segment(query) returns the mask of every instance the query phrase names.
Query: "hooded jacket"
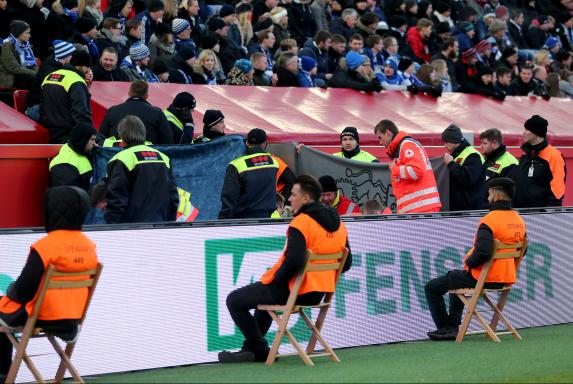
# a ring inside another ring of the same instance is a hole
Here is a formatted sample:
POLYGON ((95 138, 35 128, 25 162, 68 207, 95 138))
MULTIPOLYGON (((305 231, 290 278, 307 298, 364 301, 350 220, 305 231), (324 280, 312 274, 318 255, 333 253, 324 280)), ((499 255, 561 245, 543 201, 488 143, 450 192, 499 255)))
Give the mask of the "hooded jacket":
POLYGON ((485 204, 483 197, 486 193, 485 170, 481 156, 478 152, 471 153, 463 159, 459 157, 466 148, 471 146, 464 138, 460 145, 450 154, 454 157, 454 161, 450 162, 448 166, 450 177, 450 203, 449 207, 450 211, 472 210, 485 209, 485 204))

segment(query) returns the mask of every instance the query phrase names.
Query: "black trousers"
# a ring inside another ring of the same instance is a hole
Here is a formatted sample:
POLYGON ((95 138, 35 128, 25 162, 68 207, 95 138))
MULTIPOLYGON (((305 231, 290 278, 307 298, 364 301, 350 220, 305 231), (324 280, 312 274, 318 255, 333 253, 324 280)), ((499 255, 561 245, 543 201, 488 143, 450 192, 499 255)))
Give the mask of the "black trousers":
MULTIPOLYGON (((429 281, 425 287, 425 293, 427 301, 434 323, 438 329, 448 327, 456 327, 460 325, 464 306, 463 302, 455 295, 450 295, 449 308, 449 315, 446 309, 443 295, 450 289, 473 288, 478 284, 469 271, 461 270, 452 270, 445 274, 429 281)), ((493 289, 503 287, 504 283, 486 283, 484 287, 493 289)))
MULTIPOLYGON (((268 312, 256 310, 257 306, 261 304, 273 304, 280 305, 285 304, 290 293, 287 285, 281 285, 273 284, 265 285, 260 282, 256 282, 234 290, 229 294, 226 300, 226 304, 233 320, 245 337, 243 348, 252 351, 264 351, 268 350, 268 343, 264 337, 272 324, 272 319, 268 312), (254 316, 249 311, 253 309, 255 309, 254 316)), ((310 292, 298 297, 297 304, 302 305, 311 305, 318 304, 325 295, 321 292, 310 292)))

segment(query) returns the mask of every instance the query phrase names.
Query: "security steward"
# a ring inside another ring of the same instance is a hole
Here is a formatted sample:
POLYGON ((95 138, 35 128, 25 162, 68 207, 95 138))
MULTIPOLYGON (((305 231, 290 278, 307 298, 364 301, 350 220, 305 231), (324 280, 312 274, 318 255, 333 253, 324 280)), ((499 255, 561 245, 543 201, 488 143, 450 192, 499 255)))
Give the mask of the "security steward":
POLYGON ((276 192, 280 194, 284 199, 284 200, 288 202, 294 182, 295 176, 291 169, 289 167, 287 163, 279 157, 273 154, 273 159, 277 162, 278 166, 276 177, 276 192))
MULTIPOLYGON (((38 296, 38 291, 45 271, 49 264, 54 264, 57 270, 65 272, 79 272, 95 268, 98 261, 95 244, 81 232, 82 225, 90 209, 90 199, 85 191, 77 187, 61 186, 48 189, 45 195, 45 228, 48 235, 32 244, 25 266, 17 280, 8 287, 6 295, 0 298, 0 325, 7 327, 23 326, 32 312, 38 296)), ((65 340, 71 341, 76 337, 80 318, 86 304, 87 288, 71 290, 54 290, 45 296, 43 305, 40 310, 39 319, 36 324, 45 330, 65 340)), ((12 353, 12 344, 4 333, 0 333, 0 383, 4 381, 11 365, 12 353)))
POLYGON ((40 123, 49 130, 51 143, 66 143, 73 128, 81 123, 92 124, 92 115, 90 101, 91 97, 87 87, 86 78, 91 78, 91 58, 88 52, 80 50, 73 52, 70 64, 49 74, 42 83, 42 102, 40 108, 40 123))
POLYGON ((206 110, 203 119, 203 133, 199 136, 193 140, 193 144, 205 143, 215 139, 221 137, 225 136, 225 131, 226 126, 224 121, 225 117, 220 110, 206 110))
POLYGON ((146 130, 143 121, 136 116, 128 115, 122 119, 118 125, 119 135, 126 144, 126 148, 117 153, 108 163, 107 206, 104 216, 107 223, 131 223, 175 221, 179 202, 179 197, 169 158, 158 150, 144 144, 146 135, 146 130))
MULTIPOLYGON (((294 217, 288 227, 285 250, 274 266, 262 275, 259 281, 235 290, 228 295, 226 303, 233 320, 245 337, 242 349, 237 352, 222 351, 218 356, 220 362, 225 363, 254 361, 263 362, 267 359, 269 347, 265 337, 272 323, 270 315, 265 311, 255 310, 259 304, 282 304, 286 303, 297 273, 306 264, 306 249, 316 254, 328 254, 343 251, 345 247, 349 248, 346 228, 340 220, 336 210, 319 202, 321 194, 321 187, 317 180, 309 175, 301 175, 295 180, 290 199, 290 203, 294 213, 294 217), (255 308, 254 316, 249 312, 255 308)), ((335 272, 326 273, 316 272, 308 273, 300 289, 297 305, 313 305, 319 303, 326 292, 334 292, 335 272)), ((349 253, 343 271, 348 271, 352 263, 352 257, 349 253)))
POLYGON ((196 100, 194 96, 188 92, 182 92, 177 94, 173 101, 166 110, 163 111, 173 131, 174 143, 179 144, 191 144, 193 139, 194 130, 195 128, 192 113, 196 105, 196 100))
POLYGON ((270 218, 276 207, 276 176, 279 166, 270 153, 266 153, 267 137, 266 132, 258 127, 248 132, 246 143, 247 148, 244 155, 234 160, 228 165, 221 194, 221 208, 218 219, 251 218, 270 218))
MULTIPOLYGON (((450 305, 449 315, 446 309, 443 296, 449 289, 474 288, 481 272, 482 267, 492 256, 494 240, 509 244, 513 244, 522 241, 526 238, 526 229, 525 222, 516 211, 511 208, 511 201, 514 191, 514 181, 508 178, 498 177, 489 180, 487 184, 488 189, 489 213, 480 220, 475 238, 474 245, 465 256, 464 269, 451 270, 446 274, 431 280, 425 285, 425 294, 432 317, 437 329, 427 334, 433 340, 452 340, 456 338, 461 320, 464 304, 456 295, 450 295, 450 305)), ((516 267, 514 259, 495 260, 486 278, 485 287, 495 289, 507 284, 516 283, 516 267)))
POLYGON ((486 180, 496 177, 508 177, 515 180, 518 167, 518 161, 512 154, 508 152, 506 147, 503 143, 502 133, 497 128, 492 128, 482 132, 479 136, 480 140, 480 149, 485 157, 484 166, 486 173, 486 180))
POLYGON ((69 141, 61 147, 57 156, 52 159, 49 165, 50 177, 50 186, 76 186, 81 188, 88 192, 89 190, 93 173, 91 153, 96 144, 96 136, 97 132, 91 123, 81 123, 72 130, 69 141))
POLYGON ((355 127, 347 127, 340 133, 340 140, 343 151, 332 154, 335 156, 362 162, 380 162, 377 158, 368 152, 360 149, 360 140, 359 135, 355 127))
POLYGON ((484 196, 486 195, 485 170, 483 166, 484 160, 482 155, 464 138, 460 128, 456 125, 452 124, 442 132, 442 139, 444 146, 449 152, 444 154, 444 162, 448 168, 450 184, 449 209, 451 211, 476 210, 485 208, 484 196))
POLYGON ((558 206, 562 205, 565 190, 566 168, 564 159, 560 151, 548 144, 546 137, 548 126, 548 121, 539 115, 534 115, 524 123, 524 143, 521 148, 525 154, 520 157, 516 181, 516 192, 513 203, 516 208, 558 206))

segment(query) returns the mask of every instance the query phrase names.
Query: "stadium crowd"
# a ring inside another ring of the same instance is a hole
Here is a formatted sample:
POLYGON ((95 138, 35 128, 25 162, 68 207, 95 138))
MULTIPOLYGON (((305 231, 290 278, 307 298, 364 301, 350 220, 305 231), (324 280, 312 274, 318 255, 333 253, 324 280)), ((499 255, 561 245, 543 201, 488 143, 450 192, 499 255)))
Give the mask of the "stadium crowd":
POLYGON ((80 74, 88 80, 166 82, 185 84, 209 84, 353 88, 363 91, 397 90, 426 93, 438 97, 444 92, 461 92, 484 95, 501 101, 507 95, 536 95, 544 98, 573 96, 573 77, 571 72, 573 35, 573 1, 471 0, 455 1, 377 0, 246 0, 226 2, 222 0, 112 0, 104 10, 100 0, 1 0, 0 5, 0 38, 4 40, 0 60, 0 86, 8 88, 38 88, 45 76, 57 68, 69 65, 59 48, 67 41, 90 56, 89 73, 80 74))

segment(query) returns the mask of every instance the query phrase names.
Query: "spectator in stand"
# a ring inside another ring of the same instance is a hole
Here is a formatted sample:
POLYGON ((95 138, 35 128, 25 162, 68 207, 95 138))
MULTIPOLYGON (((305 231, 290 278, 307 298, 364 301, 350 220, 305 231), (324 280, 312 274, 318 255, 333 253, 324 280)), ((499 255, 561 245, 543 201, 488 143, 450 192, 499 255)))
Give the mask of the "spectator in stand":
POLYGON ((516 178, 516 189, 512 204, 517 208, 561 206, 565 190, 565 179, 566 173, 564 160, 562 154, 552 146, 548 144, 546 137, 548 126, 548 121, 538 115, 534 115, 524 123, 524 143, 521 147, 524 153, 519 160, 519 168, 516 178))
POLYGON ((475 35, 475 30, 473 24, 469 22, 465 21, 460 23, 454 36, 459 42, 459 47, 462 52, 474 47, 474 43, 472 41, 475 35))
POLYGON ((118 19, 114 18, 104 18, 103 27, 96 36, 95 43, 97 45, 99 52, 102 52, 105 47, 112 46, 118 53, 118 58, 120 63, 123 62, 124 58, 129 55, 129 50, 127 47, 127 38, 121 34, 121 25, 118 19))
MULTIPOLYGON (((73 128, 82 123, 92 123, 90 96, 87 85, 92 79, 93 75, 91 71, 91 57, 86 51, 74 51, 70 62, 71 66, 59 69, 46 76, 42 84, 42 102, 40 108, 40 123, 50 131, 50 143, 58 144, 67 142, 73 128)), ((58 55, 58 49, 69 49, 67 44, 56 45, 56 55, 58 55)))
POLYGON ((50 187, 61 186, 75 186, 89 192, 90 187, 93 174, 91 152, 97 146, 96 141, 96 136, 97 132, 91 123, 81 123, 72 129, 68 142, 61 147, 57 156, 52 159, 49 164, 50 178, 50 187))
MULTIPOLYGON (((383 38, 378 35, 372 35, 367 38, 366 42, 366 46, 364 49, 364 53, 369 59, 373 69, 374 73, 379 73, 383 72, 384 65, 385 59, 383 52, 384 51, 383 38)), ((390 37, 390 39, 395 40, 395 39, 390 37)), ((397 46, 396 49, 397 52, 397 46)))
POLYGON ((329 63, 328 69, 328 73, 332 73, 334 76, 334 72, 338 69, 340 61, 345 55, 346 47, 346 39, 342 35, 336 34, 332 35, 331 45, 328 51, 329 63))
POLYGON ((101 24, 103 21, 103 14, 101 10, 101 0, 78 0, 78 12, 79 16, 85 18, 93 20, 95 22, 96 26, 101 24))
MULTIPOLYGON (((267 69, 268 69, 266 56, 260 52, 254 52, 250 57, 251 62, 253 66, 254 71, 253 76, 253 81, 254 85, 261 86, 272 86, 272 77, 267 75, 267 69)), ((272 74, 275 76, 277 74, 272 74)))
MULTIPOLYGON (((413 89, 411 81, 406 79, 403 75, 399 69, 399 59, 395 56, 390 56, 385 62, 384 66, 384 70, 382 74, 377 74, 376 76, 380 82, 384 90, 390 90, 405 91, 411 89, 413 89)), ((409 64, 413 65, 413 62, 410 61, 409 64)))
POLYGON ((508 36, 507 29, 507 25, 499 20, 495 20, 492 24, 489 29, 491 36, 487 40, 492 47, 492 53, 497 57, 499 52, 503 52, 503 50, 509 47, 515 48, 512 43, 508 36))
POLYGON ((480 142, 480 149, 485 158, 484 167, 486 171, 486 181, 492 178, 499 177, 508 177, 515 181, 518 168, 518 161, 512 154, 508 152, 506 147, 503 142, 502 133, 496 128, 492 128, 481 132, 479 136, 480 142))
POLYGON ((283 7, 277 6, 271 12, 270 17, 274 25, 273 30, 276 40, 273 49, 278 48, 280 42, 285 39, 291 38, 291 36, 288 25, 288 19, 289 19, 287 10, 283 7))
POLYGON ((561 12, 557 17, 559 23, 555 30, 558 37, 561 45, 564 51, 569 52, 573 51, 573 15, 567 12, 561 12))
POLYGON ((333 156, 354 160, 356 161, 369 162, 369 163, 374 162, 378 163, 379 161, 377 158, 368 152, 360 149, 360 140, 359 135, 355 127, 347 127, 343 129, 340 135, 341 148, 341 152, 333 153, 333 156))
POLYGON ((348 88, 366 92, 380 92, 383 88, 373 71, 369 63, 366 62, 366 57, 358 54, 353 51, 349 51, 345 57, 344 65, 337 69, 333 76, 328 83, 328 87, 339 88, 348 88))
POLYGON ((118 60, 117 53, 113 47, 106 47, 102 52, 100 58, 93 67, 93 81, 129 81, 129 79, 125 73, 117 66, 118 60))
POLYGON ((566 96, 570 98, 573 98, 573 72, 570 71, 566 69, 564 69, 559 72, 559 90, 566 96))
POLYGON ((492 97, 493 99, 503 101, 506 95, 503 92, 496 90, 493 80, 494 70, 488 66, 482 66, 476 75, 468 78, 460 87, 459 92, 464 93, 482 95, 488 97, 492 97))
POLYGON ((299 45, 302 45, 308 38, 312 38, 316 33, 318 29, 314 19, 310 4, 313 0, 296 0, 287 8, 288 14, 288 28, 292 38, 296 40, 299 45))
MULTIPOLYGON (((438 39, 436 39, 437 42, 441 42, 443 46, 443 43, 444 39, 452 37, 452 30, 447 22, 439 22, 435 27, 435 34, 437 35, 438 39)), ((454 29, 456 28, 455 26, 454 29)))
POLYGON ((235 62, 235 64, 231 70, 228 74, 226 82, 227 85, 250 86, 254 85, 253 81, 253 77, 254 71, 251 61, 244 59, 240 59, 235 62))
POLYGON ((225 80, 218 77, 218 73, 220 72, 220 68, 218 68, 218 62, 216 56, 214 52, 210 50, 203 50, 200 54, 194 65, 193 75, 192 73, 193 84, 203 84, 212 85, 223 84, 225 80))
POLYGON ((552 25, 548 17, 544 15, 537 17, 537 19, 539 26, 532 24, 530 25, 526 35, 526 41, 528 46, 533 49, 541 49, 543 46, 546 40, 550 37, 549 32, 552 28, 552 25))
POLYGON ((199 15, 200 9, 199 0, 182 0, 179 5, 178 18, 186 20, 190 23, 191 29, 191 38, 197 46, 201 39, 201 34, 205 26, 201 22, 199 15))
POLYGON ((435 72, 432 66, 428 64, 422 64, 415 75, 414 72, 414 62, 408 57, 402 57, 398 66, 399 73, 401 73, 405 80, 405 84, 409 84, 411 85, 405 89, 414 94, 422 93, 426 93, 436 98, 440 97, 442 93, 441 85, 435 81, 435 72))
POLYGON ((376 34, 380 20, 378 16, 370 12, 365 12, 358 20, 356 26, 357 33, 363 37, 363 41, 367 41, 368 37, 376 34))
POLYGON ((538 66, 543 66, 547 68, 550 68, 552 59, 551 58, 550 52, 548 50, 542 49, 543 50, 538 50, 535 56, 534 60, 534 64, 538 66))
POLYGON ((92 62, 96 62, 100 55, 99 49, 94 40, 98 33, 96 23, 91 19, 81 17, 76 20, 74 27, 74 32, 70 41, 75 45, 77 49, 82 49, 88 52, 92 58, 92 62))
POLYGON ((225 117, 220 110, 206 110, 203 119, 203 133, 199 136, 193 140, 193 144, 204 143, 217 139, 217 138, 225 136, 225 128, 226 128, 224 119, 225 117))
POLYGON ((427 43, 429 39, 432 32, 432 28, 433 24, 430 20, 423 18, 420 19, 415 27, 410 27, 406 35, 406 39, 414 55, 423 62, 426 63, 430 62, 431 57, 429 49, 427 43))
POLYGON ((236 11, 234 6, 228 4, 224 4, 219 12, 219 16, 225 23, 228 28, 227 33, 227 37, 230 43, 237 47, 241 47, 243 45, 242 42, 241 33, 238 25, 236 11))
POLYGON ((275 67, 275 71, 277 75, 277 87, 298 87, 298 64, 298 55, 291 53, 287 52, 282 54, 278 59, 275 67))
POLYGON ((257 44, 251 47, 249 54, 256 52, 260 52, 264 54, 267 60, 267 67, 268 75, 272 74, 273 64, 273 59, 271 50, 276 42, 275 37, 273 33, 269 30, 265 30, 260 32, 256 34, 257 38, 257 44))
POLYGON ((326 81, 332 77, 332 73, 329 72, 329 50, 331 43, 332 35, 327 30, 319 30, 315 35, 313 39, 308 39, 305 43, 299 55, 309 57, 317 61, 317 73, 315 79, 317 86, 322 86, 326 85, 326 81))
MULTIPOLYGON (((179 202, 179 197, 169 158, 165 155, 152 147, 145 145, 146 137, 146 128, 140 118, 132 115, 127 115, 121 119, 118 125, 119 134, 126 147, 115 155, 109 162, 107 168, 108 181, 107 186, 107 207, 104 214, 105 221, 110 224, 175 221, 179 202)), ((145 87, 147 83, 141 82, 145 87)))
POLYGON ((169 68, 166 63, 162 60, 160 59, 155 62, 152 70, 154 74, 158 77, 160 83, 169 83, 169 76, 170 78, 169 68))
POLYGON ((36 75, 32 88, 30 90, 26 99, 26 116, 37 122, 40 122, 40 105, 42 101, 42 84, 47 75, 63 67, 64 65, 69 64, 73 53, 75 51, 75 47, 71 44, 67 42, 56 40, 53 44, 54 54, 44 60, 36 75))
POLYGON ((511 71, 508 67, 501 66, 496 69, 496 82, 494 86, 496 92, 501 93, 505 95, 509 95, 510 90, 511 78, 511 71))
POLYGON ((301 63, 298 75, 297 75, 299 82, 299 87, 303 87, 307 88, 312 87, 316 87, 315 81, 315 77, 317 73, 317 62, 311 57, 305 56, 301 56, 301 63))
POLYGON ((435 9, 433 12, 431 21, 435 24, 442 22, 447 22, 450 28, 454 28, 454 23, 451 17, 452 13, 450 6, 447 2, 443 1, 438 1, 435 5, 435 9))
POLYGON ((357 214, 360 212, 360 208, 358 204, 345 197, 340 191, 337 186, 336 180, 331 175, 324 175, 319 178, 319 182, 322 188, 322 193, 320 199, 322 203, 329 207, 335 208, 340 216, 348 216, 353 214, 357 214))
POLYGON ((401 132, 392 120, 382 120, 376 125, 374 132, 382 146, 386 147, 388 155, 392 160, 389 165, 393 192, 396 198, 397 213, 440 212, 441 204, 434 174, 426 151, 419 142, 413 139, 405 132, 401 132))
POLYGON ((246 58, 246 55, 242 48, 235 45, 230 42, 227 35, 228 31, 228 27, 223 20, 217 17, 213 17, 207 22, 209 31, 218 39, 220 47, 220 51, 219 55, 224 74, 228 74, 236 61, 240 59, 246 58))
POLYGON ((408 0, 404 2, 405 8, 404 13, 405 11, 405 16, 408 26, 415 26, 419 18, 418 15, 418 11, 419 9, 418 4, 416 0, 408 0))
POLYGON ((51 40, 61 39, 62 40, 67 40, 72 36, 74 28, 74 23, 78 17, 78 4, 77 0, 57 0, 52 3, 51 10, 46 20, 46 31, 49 35, 51 40))
POLYGON ((239 29, 241 36, 241 46, 246 46, 253 37, 254 33, 252 23, 251 25, 252 8, 251 4, 245 3, 243 2, 238 4, 236 8, 237 16, 237 21, 239 29))
POLYGON ((191 26, 189 21, 179 18, 177 18, 172 21, 171 27, 173 34, 175 37, 175 42, 176 50, 178 50, 185 46, 190 46, 196 50, 196 45, 195 41, 191 37, 191 26))
POLYGON ((253 25, 259 22, 262 15, 269 13, 277 6, 278 0, 258 0, 253 2, 252 21, 253 25))
POLYGON ((459 49, 459 45, 458 40, 452 37, 449 37, 443 40, 443 46, 441 51, 432 56, 431 61, 439 59, 445 61, 447 65, 447 69, 454 91, 460 85, 456 76, 456 62, 458 58, 459 49))
POLYGON ((478 63, 478 67, 485 66, 483 65, 493 67, 495 64, 495 58, 492 52, 492 48, 490 43, 486 40, 481 40, 475 47, 477 54, 478 63))
MULTIPOLYGON (((3 13, 8 16, 6 20, 0 20, 0 29, 6 31, 0 35, 0 38, 6 38, 10 32, 9 27, 11 20, 20 20, 26 22, 30 27, 33 32, 29 43, 34 47, 34 52, 35 56, 43 61, 49 56, 53 54, 52 47, 53 40, 49 39, 51 34, 48 30, 46 19, 49 14, 49 10, 44 5, 44 1, 30 0, 11 1, 9 6, 3 13)), ((4 4, 9 4, 5 0, 4 4)))
POLYGON ((478 75, 477 62, 477 53, 475 49, 472 48, 463 52, 461 56, 461 60, 456 63, 456 77, 460 85, 466 82, 468 78, 478 75))
POLYGON ((535 90, 535 85, 532 81, 533 75, 533 67, 530 65, 524 65, 519 72, 519 76, 512 80, 510 87, 510 95, 515 96, 529 96, 534 94, 535 90))
POLYGON ((349 42, 348 43, 348 47, 350 51, 353 51, 359 54, 363 54, 364 41, 361 35, 359 34, 353 34, 350 38, 349 42))
POLYGON ((453 92, 452 82, 448 72, 448 67, 446 61, 439 59, 435 59, 437 60, 432 60, 431 64, 434 68, 436 72, 436 79, 437 83, 441 86, 443 92, 453 92))
POLYGON ((136 80, 131 83, 128 94, 129 98, 123 103, 109 108, 101 124, 99 132, 106 138, 112 137, 119 138, 118 127, 119 122, 127 115, 132 115, 138 117, 143 123, 147 132, 144 139, 150 143, 159 145, 164 144, 171 144, 175 143, 173 136, 172 130, 163 112, 158 108, 153 106, 147 101, 148 97, 148 84, 144 81, 140 80, 136 80))
MULTIPOLYGON (((104 22, 106 18, 112 18, 117 19, 121 26, 120 31, 122 33, 126 31, 125 27, 127 22, 128 22, 127 18, 131 13, 133 5, 133 0, 112 0, 109 5, 103 16, 104 16, 104 22)), ((141 20, 137 19, 135 22, 141 23, 141 20)))
POLYGON ((519 49, 528 49, 523 28, 524 18, 523 11, 518 8, 512 8, 510 11, 510 19, 507 24, 508 33, 513 45, 519 49))
POLYGON ((534 93, 539 96, 547 100, 551 99, 546 86, 547 76, 548 76, 546 68, 543 66, 535 66, 533 69, 533 77, 532 81, 535 89, 534 93))
POLYGON ((155 28, 154 32, 151 37, 148 46, 150 53, 149 66, 152 66, 156 59, 161 59, 165 61, 174 55, 175 51, 175 47, 174 36, 170 27, 164 23, 158 23, 155 28))
POLYGON ((194 132, 195 127, 192 114, 196 105, 196 100, 194 96, 186 91, 178 93, 164 113, 168 121, 173 133, 174 141, 177 144, 192 144, 194 132))
POLYGON ((142 22, 143 26, 143 38, 142 42, 147 45, 151 38, 152 34, 153 34, 158 23, 162 23, 164 14, 164 3, 160 0, 151 0, 148 5, 146 10, 136 15, 134 19, 142 22))
POLYGON ((311 11, 318 30, 328 30, 329 26, 328 24, 331 17, 331 12, 332 8, 331 1, 325 0, 314 0, 310 5, 311 11))
POLYGON ((573 62, 573 55, 571 52, 561 51, 555 55, 555 59, 551 66, 552 73, 553 72, 559 72, 562 70, 571 70, 571 65, 573 62))
POLYGON ((13 20, 10 24, 10 35, 4 40, 1 51, 0 58, 0 86, 9 88, 30 89, 34 82, 35 76, 38 71, 36 64, 36 58, 29 42, 31 37, 29 25, 23 21, 17 20, 13 20))
POLYGON ((559 41, 556 37, 549 37, 545 42, 543 48, 548 50, 550 54, 551 58, 553 58, 555 54, 557 54, 562 49, 561 45, 559 41))
POLYGON ((518 54, 516 50, 512 47, 508 47, 502 51, 501 57, 496 63, 496 68, 503 67, 510 69, 512 78, 517 77, 520 71, 518 64, 518 54))
POLYGON ((127 21, 125 25, 125 35, 127 39, 126 44, 128 48, 137 43, 141 43, 142 38, 143 34, 143 26, 142 22, 137 20, 132 19, 127 21))
POLYGON ((333 34, 339 34, 343 36, 347 42, 350 38, 356 31, 355 29, 358 17, 358 14, 355 9, 351 8, 346 8, 342 13, 341 18, 333 19, 330 25, 330 32, 333 34))
POLYGON ((448 168, 449 172, 450 187, 449 200, 449 210, 453 211, 476 210, 486 208, 483 199, 486 193, 484 161, 483 157, 463 136, 461 130, 457 125, 451 124, 442 132, 442 140, 448 152, 444 154, 444 162, 448 168))
POLYGON ((169 69, 169 80, 171 83, 184 84, 193 84, 194 67, 196 59, 195 58, 195 50, 187 45, 177 52, 166 62, 169 69))
POLYGON ((132 46, 129 50, 129 61, 127 57, 119 68, 126 74, 130 81, 141 80, 151 83, 157 83, 160 81, 148 66, 150 59, 150 50, 145 44, 140 43, 132 46))

